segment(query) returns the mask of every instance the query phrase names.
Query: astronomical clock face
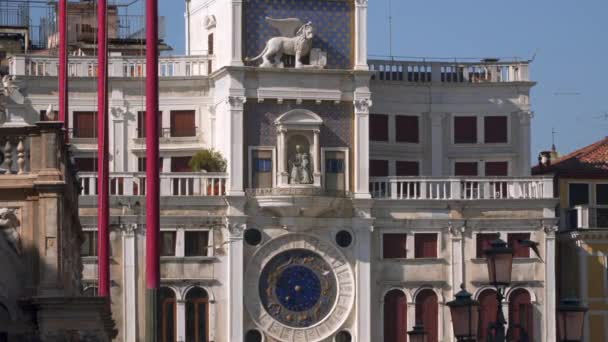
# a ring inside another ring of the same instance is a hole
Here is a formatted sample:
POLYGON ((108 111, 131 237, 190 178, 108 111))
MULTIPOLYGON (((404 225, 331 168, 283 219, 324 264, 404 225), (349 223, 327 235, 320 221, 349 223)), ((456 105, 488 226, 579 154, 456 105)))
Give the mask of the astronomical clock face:
POLYGON ((354 278, 350 267, 344 258, 333 246, 315 237, 302 234, 288 234, 272 240, 260 248, 248 266, 245 278, 247 285, 245 304, 255 323, 268 334, 280 341, 317 341, 326 338, 339 329, 347 318, 354 302, 354 278))

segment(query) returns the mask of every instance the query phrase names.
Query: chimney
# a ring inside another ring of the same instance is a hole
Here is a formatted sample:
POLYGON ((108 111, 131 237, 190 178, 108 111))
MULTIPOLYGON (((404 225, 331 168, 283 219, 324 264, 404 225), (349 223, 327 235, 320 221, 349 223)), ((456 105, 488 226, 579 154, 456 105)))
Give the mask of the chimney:
POLYGON ((549 167, 551 164, 552 160, 556 158, 557 154, 554 150, 550 151, 541 151, 539 154, 538 159, 538 163, 541 168, 549 167))

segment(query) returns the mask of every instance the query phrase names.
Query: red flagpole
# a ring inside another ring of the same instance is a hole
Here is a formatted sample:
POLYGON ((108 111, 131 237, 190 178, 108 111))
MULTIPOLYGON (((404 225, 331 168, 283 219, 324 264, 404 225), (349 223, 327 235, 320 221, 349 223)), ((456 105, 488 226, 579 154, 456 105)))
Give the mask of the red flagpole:
POLYGON ((98 0, 98 33, 97 37, 98 41, 98 111, 97 115, 98 121, 98 296, 110 298, 109 246, 109 170, 108 131, 108 98, 107 94, 108 88, 107 55, 107 30, 106 23, 107 5, 106 0, 98 0))
POLYGON ((59 0, 58 12, 59 18, 59 72, 58 79, 59 85, 58 89, 59 95, 59 121, 64 122, 65 138, 66 143, 69 142, 69 135, 68 131, 69 127, 68 100, 68 70, 67 65, 68 61, 67 46, 68 37, 67 36, 67 0, 59 0))
POLYGON ((160 206, 159 171, 159 140, 158 133, 159 129, 158 102, 158 8, 157 0, 146 0, 146 341, 157 341, 157 330, 158 292, 160 285, 159 252, 159 236, 160 232, 159 217, 160 206))

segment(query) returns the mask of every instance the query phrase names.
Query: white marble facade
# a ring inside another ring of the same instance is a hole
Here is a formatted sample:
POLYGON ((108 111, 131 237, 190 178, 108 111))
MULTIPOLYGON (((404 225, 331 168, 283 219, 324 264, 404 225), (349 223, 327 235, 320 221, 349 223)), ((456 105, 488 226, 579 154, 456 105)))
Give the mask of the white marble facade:
MULTIPOLYGON (((427 289, 437 296, 437 341, 453 341, 448 303, 463 283, 476 298, 487 288, 486 269, 476 253, 477 234, 496 233, 507 241, 509 234, 522 233, 539 242, 544 263, 534 257, 516 259, 510 293, 527 290, 533 310, 533 341, 555 341, 554 199, 550 179, 530 177, 530 88, 535 84, 528 79, 528 63, 516 62, 453 63, 367 60, 367 0, 352 0, 353 32, 350 68, 330 68, 332 53, 327 53, 327 68, 263 68, 244 64, 244 0, 190 0, 186 19, 187 56, 161 57, 160 108, 162 115, 161 228, 173 246, 161 260, 161 284, 174 295, 175 341, 188 341, 189 292, 200 288, 206 294, 207 330, 204 339, 218 342, 259 341, 390 341, 385 334, 385 296, 396 289, 406 297, 407 331, 416 323, 416 302, 427 289), (228 160, 226 174, 177 172, 177 162, 203 148, 215 148, 228 160), (295 293, 278 298, 284 274, 291 269, 308 271, 321 294, 307 293, 313 302, 299 301, 297 295, 308 288, 298 283, 292 289, 295 293), (461 144, 454 139, 455 117, 476 117, 476 142, 461 144), (486 116, 506 117, 506 139, 497 143, 486 143, 486 116), (194 134, 176 137, 172 130, 175 111, 193 111, 194 134), (417 117, 418 141, 404 143, 397 132, 399 116, 417 117), (406 234, 404 256, 395 258, 385 255, 386 234, 406 234), (370 140, 370 130, 377 128, 370 118, 373 114, 387 115, 387 140, 370 140), (416 240, 420 234, 435 234, 433 256, 418 256, 416 240), (454 177, 458 162, 476 162, 477 175, 454 177), (193 256, 188 245, 197 232, 206 238, 207 248, 193 256), (416 162, 418 175, 399 178, 403 162, 416 162), (487 177, 492 162, 506 163, 506 175, 487 177), (267 265, 274 265, 285 273, 264 272, 267 265), (375 163, 387 166, 380 178, 375 163), (216 42, 211 55, 209 40, 216 42), (291 251, 300 251, 286 260, 291 251)), ((110 140, 113 204, 112 252, 113 308, 121 342, 144 341, 144 219, 140 160, 145 154, 144 140, 138 137, 138 112, 144 110, 143 81, 136 57, 111 57, 110 140)), ((54 57, 13 56, 10 71, 21 79, 28 93, 27 111, 31 116, 55 103, 54 57)), ((70 80, 70 127, 74 127, 74 112, 96 111, 94 79, 86 77, 91 58, 73 58, 80 69, 70 80)), ((84 229, 94 232, 96 219, 95 173, 83 171, 80 213, 84 229)), ((95 138, 76 137, 71 141, 75 158, 95 158, 95 138)), ((96 275, 96 257, 85 256, 84 279, 94 287, 96 275)), ((509 303, 503 309, 509 316, 509 303)))

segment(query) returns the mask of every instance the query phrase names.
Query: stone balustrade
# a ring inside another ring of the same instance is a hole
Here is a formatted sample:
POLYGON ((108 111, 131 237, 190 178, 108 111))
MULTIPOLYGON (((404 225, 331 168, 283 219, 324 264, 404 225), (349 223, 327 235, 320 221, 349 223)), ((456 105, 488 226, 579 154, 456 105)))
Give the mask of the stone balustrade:
MULTIPOLYGON (((203 196, 225 196, 226 190, 228 175, 224 173, 196 173, 162 173, 160 176, 160 192, 161 196, 180 196, 184 197, 203 196)), ((131 172, 127 173, 110 173, 110 195, 115 196, 144 196, 146 193, 146 174, 143 172, 131 172)), ((80 194, 83 196, 97 196, 97 180, 98 176, 96 172, 78 172, 81 189, 80 194)))
POLYGON ((30 164, 29 159, 30 155, 29 146, 29 139, 28 135, 20 130, 3 130, 0 136, 0 174, 16 174, 20 175, 28 173, 30 170, 30 164))
POLYGON ((454 177, 446 178, 424 177, 371 177, 369 185, 369 190, 373 198, 381 199, 418 200, 490 200, 513 199, 546 199, 553 198, 553 186, 552 179, 548 177, 532 177, 528 178, 510 177, 454 177))
MULTIPOLYGON (((213 68, 214 57, 209 55, 202 56, 171 56, 159 58, 159 77, 180 77, 207 76, 213 68)), ((58 58, 54 56, 17 55, 9 57, 9 74, 20 76, 45 76, 56 77, 58 73, 58 58)), ((109 77, 129 77, 145 77, 145 56, 111 56, 108 61, 108 71, 109 77)), ((96 56, 71 56, 69 60, 68 73, 70 77, 96 77, 98 68, 96 56)))
POLYGON ((415 61, 383 60, 368 60, 370 70, 374 72, 372 80, 415 84, 436 83, 497 83, 520 82, 529 82, 529 62, 525 61, 510 61, 502 62, 497 60, 476 62, 457 62, 415 61))

